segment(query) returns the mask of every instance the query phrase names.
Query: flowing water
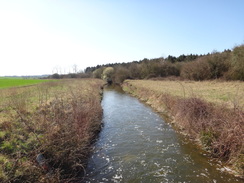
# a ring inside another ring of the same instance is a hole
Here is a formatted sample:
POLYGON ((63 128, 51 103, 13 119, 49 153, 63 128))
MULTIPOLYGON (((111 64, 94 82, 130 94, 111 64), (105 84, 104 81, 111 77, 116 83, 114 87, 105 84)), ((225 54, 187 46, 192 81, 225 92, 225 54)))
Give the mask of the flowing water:
POLYGON ((94 153, 89 160, 86 175, 85 182, 90 183, 102 182, 149 183, 154 182, 171 183, 186 183, 190 182, 195 183, 223 183, 227 182, 232 183, 242 181, 224 172, 222 167, 218 166, 213 162, 207 158, 203 151, 202 153, 176 133, 170 125, 164 122, 162 118, 149 107, 144 105, 135 98, 123 93, 112 90, 108 90, 104 92, 102 104, 104 112, 103 122, 104 126, 94 147, 94 153))

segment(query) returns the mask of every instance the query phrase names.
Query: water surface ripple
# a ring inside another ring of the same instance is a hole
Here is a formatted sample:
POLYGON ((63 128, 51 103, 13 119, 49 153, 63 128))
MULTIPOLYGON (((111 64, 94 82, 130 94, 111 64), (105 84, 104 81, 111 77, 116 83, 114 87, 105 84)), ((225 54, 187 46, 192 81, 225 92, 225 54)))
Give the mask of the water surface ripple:
POLYGON ((162 118, 149 107, 144 105, 135 98, 125 94, 113 91, 105 91, 102 103, 104 114, 103 120, 104 126, 101 132, 98 140, 95 144, 94 153, 89 160, 85 182, 90 183, 101 182, 149 183, 153 182, 172 183, 186 183, 190 182, 205 183, 223 183, 228 182, 232 183, 241 181, 236 178, 218 170, 218 167, 214 166, 211 161, 190 144, 185 142, 179 135, 177 135, 170 125, 164 122, 162 118))

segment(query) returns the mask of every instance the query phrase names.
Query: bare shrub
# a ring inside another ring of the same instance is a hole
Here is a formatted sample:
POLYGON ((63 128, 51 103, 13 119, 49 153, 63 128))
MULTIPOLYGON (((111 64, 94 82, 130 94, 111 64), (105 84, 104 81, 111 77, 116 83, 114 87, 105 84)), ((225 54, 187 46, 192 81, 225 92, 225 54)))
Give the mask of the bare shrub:
POLYGON ((239 110, 230 110, 223 107, 222 107, 218 109, 216 109, 215 108, 213 121, 217 122, 220 124, 214 128, 218 135, 218 137, 212 145, 213 147, 213 151, 214 155, 225 160, 233 161, 234 160, 241 154, 243 154, 244 138, 244 115, 243 111, 239 110))
POLYGON ((124 84, 129 92, 134 94, 145 101, 150 101, 149 103, 155 108, 165 111, 161 109, 162 105, 174 118, 168 118, 174 121, 175 126, 187 135, 193 140, 201 143, 203 148, 209 151, 212 157, 216 158, 230 165, 234 165, 236 171, 242 176, 244 175, 244 114, 242 106, 235 104, 233 108, 228 108, 225 106, 215 105, 196 97, 188 98, 183 98, 175 97, 169 94, 161 93, 147 89, 144 87, 135 87, 132 82, 124 83, 124 84))
POLYGON ((120 66, 121 67, 116 67, 115 72, 114 81, 117 83, 121 83, 126 79, 130 78, 130 73, 128 69, 124 67, 120 66))
POLYGON ((60 171, 60 179, 69 179, 76 176, 76 172, 83 172, 86 160, 90 150, 89 151, 90 144, 93 139, 100 128, 102 111, 100 104, 100 100, 98 92, 91 95, 92 91, 85 93, 81 93, 79 88, 70 89, 70 95, 65 97, 57 95, 50 105, 44 106, 44 112, 40 113, 45 116, 41 119, 45 119, 49 122, 47 125, 48 127, 45 132, 45 136, 43 144, 40 148, 49 161, 49 164, 56 169, 60 171))
POLYGON ((84 172, 84 168, 90 149, 90 145, 96 136, 97 132, 100 130, 102 110, 100 103, 100 97, 99 92, 101 81, 95 80, 76 80, 72 82, 63 82, 62 87, 58 86, 55 90, 51 88, 55 85, 41 85, 35 88, 39 90, 21 90, 13 89, 9 99, 8 121, 2 122, 0 128, 4 133, 0 133, 0 139, 5 141, 0 146, 1 151, 0 158, 4 156, 4 165, 0 164, 0 170, 2 170, 2 174, 0 174, 0 181, 5 182, 24 182, 28 181, 35 182, 57 182, 74 180, 77 176, 81 176, 81 172, 84 172), (48 167, 44 169, 36 163, 36 156, 41 153, 45 157, 48 167), (35 91, 30 93, 29 91, 35 91))
POLYGON ((244 78, 244 45, 240 45, 242 46, 235 47, 233 50, 231 57, 231 68, 230 75, 229 73, 231 79, 238 80, 242 80, 243 82, 244 78))
POLYGON ((182 77, 185 79, 196 80, 203 80, 210 79, 211 77, 211 69, 209 63, 203 58, 205 57, 200 57, 195 61, 186 63, 182 65, 182 67, 180 75, 182 77))
POLYGON ((208 63, 210 67, 211 73, 211 79, 217 79, 222 77, 226 75, 230 68, 230 52, 224 52, 222 53, 214 53, 210 55, 203 57, 208 63))
POLYGON ((173 76, 179 76, 180 74, 180 66, 179 68, 180 64, 179 63, 175 64, 168 62, 163 62, 158 66, 160 70, 158 76, 164 77, 173 76))
POLYGON ((234 163, 238 162, 239 172, 244 172, 243 163, 240 158, 243 157, 244 137, 244 112, 240 108, 236 109, 229 109, 223 106, 215 107, 212 105, 197 98, 189 98, 187 99, 179 99, 173 110, 178 124, 192 138, 197 139, 198 137, 201 142, 203 146, 212 153, 212 156, 233 164, 234 163))
POLYGON ((198 134, 202 131, 205 131, 208 125, 209 117, 210 119, 212 107, 210 105, 203 101, 198 98, 187 98, 185 99, 178 99, 176 104, 173 109, 176 119, 181 127, 185 129, 189 134, 196 138, 198 134))
POLYGON ((169 112, 172 111, 176 104, 176 98, 171 96, 172 95, 167 94, 163 94, 160 98, 161 100, 159 101, 163 102, 164 105, 169 112))
POLYGON ((136 79, 140 79, 141 77, 141 73, 140 68, 138 63, 131 63, 129 66, 128 71, 129 69, 130 76, 131 78, 136 79))

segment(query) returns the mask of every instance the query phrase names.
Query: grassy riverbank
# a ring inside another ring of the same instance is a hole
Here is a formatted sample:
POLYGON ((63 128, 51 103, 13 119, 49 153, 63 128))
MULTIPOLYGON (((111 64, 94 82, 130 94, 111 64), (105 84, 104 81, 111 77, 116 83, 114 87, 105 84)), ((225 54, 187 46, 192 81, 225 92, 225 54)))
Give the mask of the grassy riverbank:
POLYGON ((244 177, 244 113, 243 109, 244 101, 244 82, 230 82, 208 81, 201 82, 185 81, 162 81, 140 80, 126 80, 123 85, 124 90, 136 96, 145 102, 149 104, 158 111, 168 115, 170 120, 180 132, 186 135, 196 143, 201 145, 205 150, 209 151, 211 156, 220 160, 228 166, 232 168, 234 174, 244 177))
POLYGON ((90 144, 99 130, 101 121, 102 111, 99 92, 102 81, 94 79, 79 79, 75 80, 66 80, 44 83, 29 87, 2 89, 0 91, 0 162, 0 182, 59 182, 63 180, 70 180, 77 175, 77 172, 82 172, 88 155, 90 150, 90 144), (36 158, 38 154, 45 158, 45 162, 37 163, 36 158))

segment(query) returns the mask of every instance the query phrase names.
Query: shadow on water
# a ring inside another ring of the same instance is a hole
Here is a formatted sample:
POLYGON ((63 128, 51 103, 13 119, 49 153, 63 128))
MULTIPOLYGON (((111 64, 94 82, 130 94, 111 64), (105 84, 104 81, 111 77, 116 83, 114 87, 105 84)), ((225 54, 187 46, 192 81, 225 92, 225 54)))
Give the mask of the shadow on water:
POLYGON ((116 83, 109 85, 104 85, 104 90, 107 91, 115 91, 122 94, 126 94, 125 93, 120 84, 116 83))
POLYGON ((103 120, 104 126, 94 147, 94 152, 89 160, 87 168, 87 173, 84 182, 89 182, 93 183, 100 182, 114 182, 139 183, 164 182, 177 183, 183 182, 188 183, 192 182, 205 183, 223 183, 227 182, 232 183, 242 181, 232 176, 218 170, 214 162, 207 158, 204 152, 200 152, 195 146, 188 142, 173 130, 170 124, 165 123, 163 119, 149 107, 143 104, 138 100, 124 93, 120 86, 109 86, 104 89, 102 105, 104 113, 103 120))

